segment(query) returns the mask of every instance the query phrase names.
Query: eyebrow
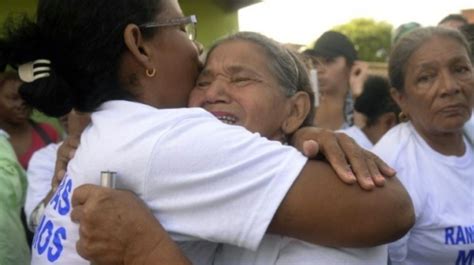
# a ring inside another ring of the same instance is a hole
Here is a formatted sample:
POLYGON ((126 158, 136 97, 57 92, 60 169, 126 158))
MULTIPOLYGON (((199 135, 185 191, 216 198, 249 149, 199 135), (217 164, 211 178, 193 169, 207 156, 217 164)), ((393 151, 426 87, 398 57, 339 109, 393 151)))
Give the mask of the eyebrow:
MULTIPOLYGON (((415 65, 415 69, 431 68, 435 65, 439 63, 436 61, 429 61, 427 62, 422 62, 418 64, 415 65)), ((459 55, 449 59, 448 64, 456 63, 461 62, 468 62, 470 59, 467 57, 463 55, 459 55)))

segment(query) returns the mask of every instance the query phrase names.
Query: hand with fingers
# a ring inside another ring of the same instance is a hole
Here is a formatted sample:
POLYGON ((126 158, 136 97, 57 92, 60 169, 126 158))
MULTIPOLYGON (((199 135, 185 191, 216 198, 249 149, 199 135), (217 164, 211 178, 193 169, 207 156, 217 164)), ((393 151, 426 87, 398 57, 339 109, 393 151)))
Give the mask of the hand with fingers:
POLYGON ((131 192, 123 190, 116 190, 89 184, 85 184, 75 189, 72 198, 72 206, 71 219, 79 225, 80 238, 76 244, 76 248, 79 254, 84 258, 91 261, 95 264, 172 264, 182 265, 191 264, 179 249, 143 202, 131 192))
POLYGON ((342 181, 348 184, 358 183, 364 190, 371 190, 376 187, 384 186, 386 177, 392 177, 396 174, 395 170, 390 167, 377 156, 361 147, 351 138, 345 134, 341 133, 337 133, 330 130, 314 127, 304 127, 295 132, 291 140, 291 144, 310 158, 320 158, 322 157, 328 161, 339 177, 342 181))
POLYGON ((63 179, 67 169, 67 165, 74 156, 75 152, 78 147, 80 143, 80 135, 90 122, 90 115, 87 113, 82 113, 72 110, 68 115, 67 123, 66 127, 68 135, 66 139, 64 140, 62 145, 58 148, 54 174, 51 185, 52 188, 45 200, 48 202, 51 196, 55 191, 63 179))

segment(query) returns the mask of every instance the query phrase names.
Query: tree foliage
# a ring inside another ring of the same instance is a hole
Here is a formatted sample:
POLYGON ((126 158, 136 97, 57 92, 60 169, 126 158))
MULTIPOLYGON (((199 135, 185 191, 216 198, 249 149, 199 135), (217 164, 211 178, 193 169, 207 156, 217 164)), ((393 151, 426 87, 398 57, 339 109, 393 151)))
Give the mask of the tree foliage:
POLYGON ((343 33, 353 42, 357 51, 360 60, 378 62, 384 62, 387 60, 391 39, 392 25, 386 22, 376 22, 375 20, 367 18, 356 18, 345 24, 339 25, 333 28, 333 30, 343 33))

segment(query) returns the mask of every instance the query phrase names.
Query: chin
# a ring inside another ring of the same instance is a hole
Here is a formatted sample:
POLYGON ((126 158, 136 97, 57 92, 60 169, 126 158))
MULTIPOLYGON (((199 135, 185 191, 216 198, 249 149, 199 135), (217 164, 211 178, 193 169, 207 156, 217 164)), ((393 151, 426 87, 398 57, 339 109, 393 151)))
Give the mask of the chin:
POLYGON ((464 124, 465 124, 467 120, 460 120, 456 121, 451 121, 447 123, 440 123, 439 126, 441 126, 440 131, 444 132, 445 133, 462 133, 463 131, 464 124))

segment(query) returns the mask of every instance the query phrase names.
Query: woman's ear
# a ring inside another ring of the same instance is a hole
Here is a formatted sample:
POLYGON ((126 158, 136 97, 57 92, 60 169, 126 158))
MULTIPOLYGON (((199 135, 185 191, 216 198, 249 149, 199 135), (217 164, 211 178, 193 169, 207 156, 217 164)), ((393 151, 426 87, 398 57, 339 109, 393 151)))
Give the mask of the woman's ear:
POLYGON ((299 91, 289 99, 290 111, 287 117, 284 121, 282 125, 282 130, 286 135, 294 133, 301 125, 304 121, 309 113, 311 108, 311 104, 309 96, 306 92, 299 91))
POLYGON ((125 29, 123 35, 125 44, 129 51, 137 61, 140 64, 146 69, 150 69, 157 68, 152 64, 151 55, 152 50, 147 43, 144 38, 140 29, 137 25, 133 24, 128 24, 125 29))
POLYGON ((391 89, 390 87, 390 93, 392 98, 397 104, 401 109, 402 107, 403 96, 401 92, 400 92, 396 89, 392 87, 391 89))

